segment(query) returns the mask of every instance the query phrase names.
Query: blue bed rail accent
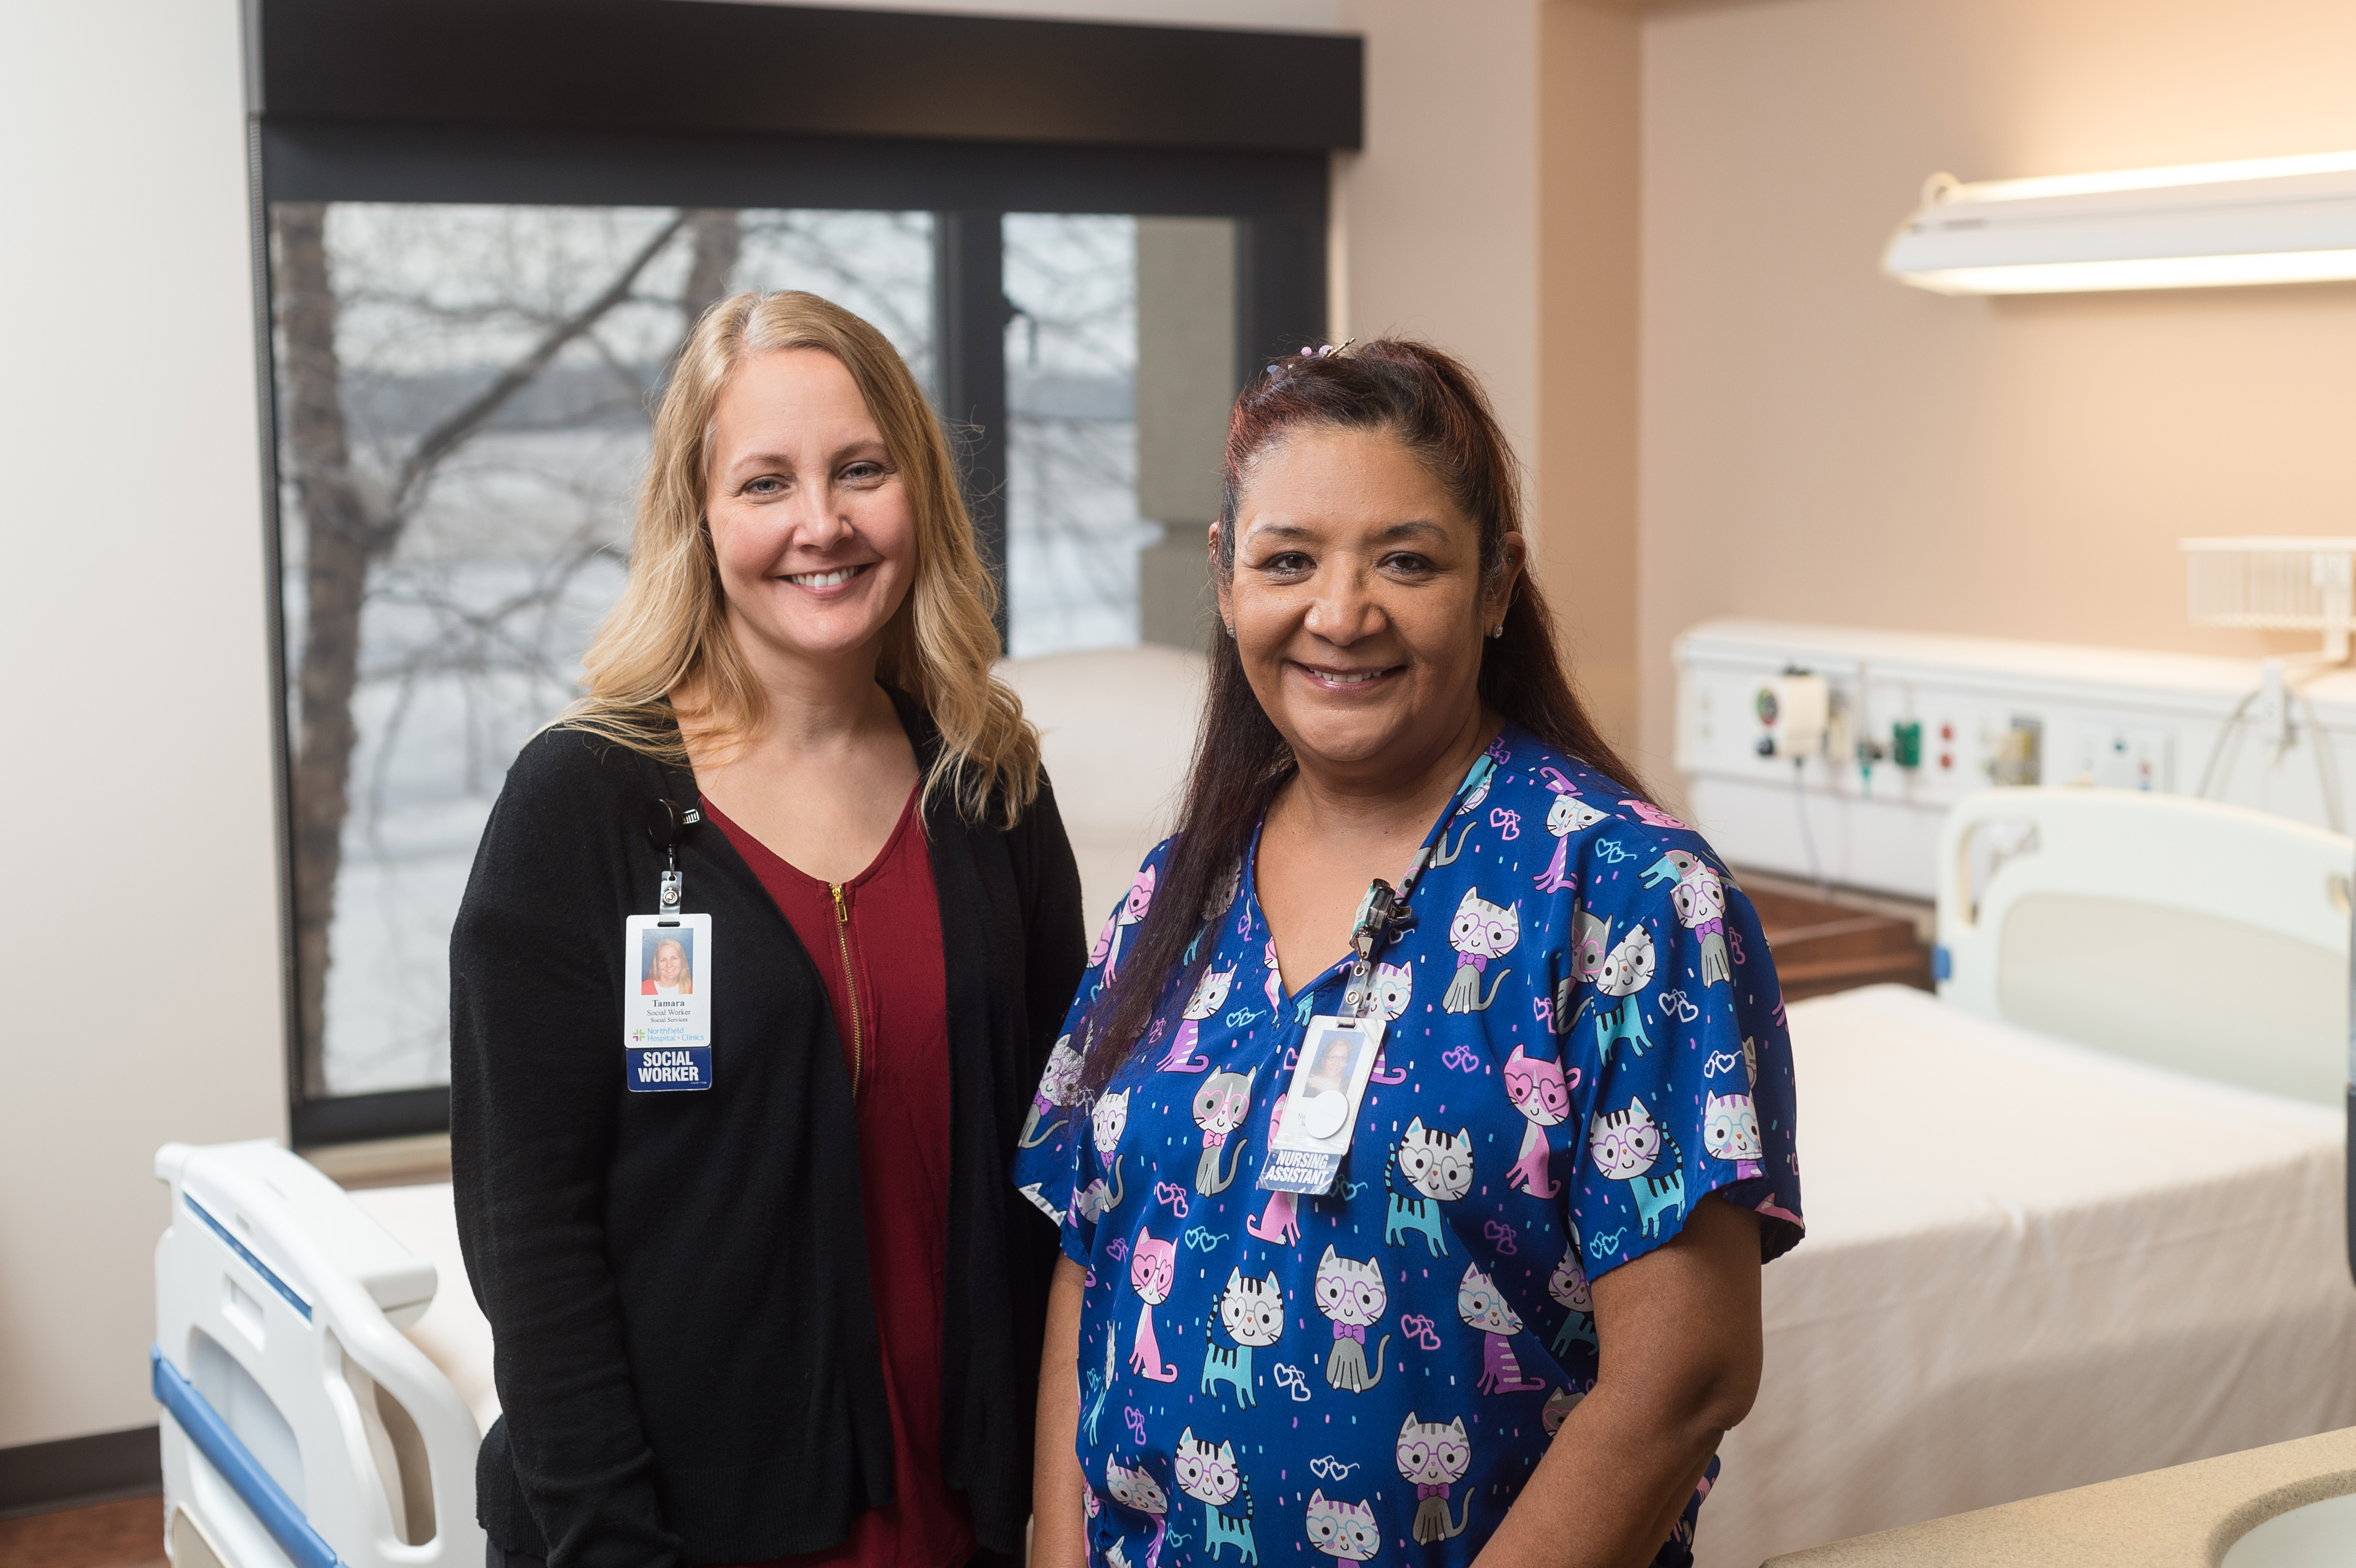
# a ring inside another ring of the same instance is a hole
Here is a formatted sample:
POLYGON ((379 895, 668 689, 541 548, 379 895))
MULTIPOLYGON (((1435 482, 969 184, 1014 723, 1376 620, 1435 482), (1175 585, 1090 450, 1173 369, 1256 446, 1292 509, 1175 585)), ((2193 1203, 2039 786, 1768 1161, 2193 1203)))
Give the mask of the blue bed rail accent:
POLYGON ((162 1353, 159 1346, 150 1346, 153 1394, 299 1568, 342 1568, 339 1557, 199 1392, 162 1353))
POLYGON ((183 1200, 188 1209, 212 1231, 308 1322, 312 1317, 311 1306, 226 1227, 191 1197, 183 1192, 183 1200))

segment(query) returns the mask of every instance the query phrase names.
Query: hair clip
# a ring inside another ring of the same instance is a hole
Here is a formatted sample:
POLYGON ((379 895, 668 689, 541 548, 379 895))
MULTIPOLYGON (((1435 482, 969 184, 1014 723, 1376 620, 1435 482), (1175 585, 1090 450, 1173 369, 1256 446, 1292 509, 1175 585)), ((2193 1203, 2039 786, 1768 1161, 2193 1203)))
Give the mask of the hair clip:
MULTIPOLYGON (((1299 358, 1312 360, 1339 355, 1346 352, 1356 341, 1354 336, 1339 345, 1304 346, 1300 350, 1299 358)), ((1265 373, 1272 377, 1280 375, 1295 362, 1290 359, 1281 359, 1266 365, 1265 373)))

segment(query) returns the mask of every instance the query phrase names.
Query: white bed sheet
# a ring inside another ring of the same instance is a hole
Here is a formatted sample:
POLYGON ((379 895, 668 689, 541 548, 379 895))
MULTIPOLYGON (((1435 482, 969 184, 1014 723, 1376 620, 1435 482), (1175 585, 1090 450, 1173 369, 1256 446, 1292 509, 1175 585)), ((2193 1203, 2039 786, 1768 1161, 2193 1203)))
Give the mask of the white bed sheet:
POLYGON ((1722 1478, 1702 1511, 1699 1568, 1752 1568, 1774 1553, 2356 1424, 2356 1303, 2341 1230, 2345 1126, 2336 1112, 2143 1066, 1950 1009, 1920 991, 1879 986, 1791 1006, 1806 1241, 1763 1272, 1766 1369, 1752 1415, 1724 1442, 1722 1478))
MULTIPOLYGON (((1916 990, 1882 986, 1792 1005, 1807 1240, 1763 1272, 1766 1369, 1753 1414, 1724 1442, 1722 1478, 1703 1510, 1698 1568, 1749 1568, 1785 1551, 2356 1424, 2356 1306, 2341 1232, 2344 1127, 2334 1112, 2139 1065, 1954 1011, 1916 990)), ((441 1275, 434 1304, 407 1333, 452 1380, 485 1430, 498 1413, 489 1329, 467 1288, 447 1184, 357 1191, 353 1198, 441 1275)))

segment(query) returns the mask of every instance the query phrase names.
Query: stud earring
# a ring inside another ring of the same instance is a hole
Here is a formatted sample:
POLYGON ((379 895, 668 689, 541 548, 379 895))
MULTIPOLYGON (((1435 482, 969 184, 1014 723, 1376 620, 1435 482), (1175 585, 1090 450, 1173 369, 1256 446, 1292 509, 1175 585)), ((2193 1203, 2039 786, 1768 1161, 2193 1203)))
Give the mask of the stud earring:
POLYGON ((1487 636, 1494 640, 1501 637, 1505 629, 1505 624, 1501 622, 1487 633, 1487 636))

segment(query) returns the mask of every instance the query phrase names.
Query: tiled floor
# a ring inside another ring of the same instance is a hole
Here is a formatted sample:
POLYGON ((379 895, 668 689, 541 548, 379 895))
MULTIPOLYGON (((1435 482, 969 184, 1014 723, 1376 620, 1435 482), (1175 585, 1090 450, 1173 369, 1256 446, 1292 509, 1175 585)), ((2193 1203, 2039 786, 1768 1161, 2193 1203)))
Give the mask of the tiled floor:
POLYGON ((154 1495, 0 1521, 0 1563, 8 1568, 165 1568, 162 1498, 154 1495))

